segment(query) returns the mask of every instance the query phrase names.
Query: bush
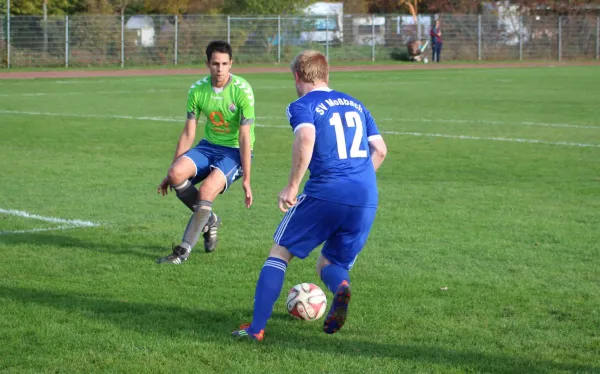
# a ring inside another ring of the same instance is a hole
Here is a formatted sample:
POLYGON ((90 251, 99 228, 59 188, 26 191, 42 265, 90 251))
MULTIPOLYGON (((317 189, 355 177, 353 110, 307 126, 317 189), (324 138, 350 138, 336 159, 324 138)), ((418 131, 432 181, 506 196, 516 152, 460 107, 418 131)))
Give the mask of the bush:
POLYGON ((409 55, 407 50, 403 49, 395 48, 390 52, 390 56, 392 60, 399 61, 409 61, 409 55))

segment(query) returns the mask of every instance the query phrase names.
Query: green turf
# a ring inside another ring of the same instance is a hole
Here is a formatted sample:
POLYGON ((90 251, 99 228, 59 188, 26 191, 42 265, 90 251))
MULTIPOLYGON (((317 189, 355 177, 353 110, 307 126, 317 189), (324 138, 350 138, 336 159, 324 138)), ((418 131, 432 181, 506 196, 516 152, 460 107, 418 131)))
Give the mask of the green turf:
MULTIPOLYGON (((600 119, 600 67, 563 67, 559 68, 332 73, 331 86, 355 95, 370 108, 384 134, 390 152, 378 175, 381 204, 371 237, 351 274, 354 293, 347 325, 333 337, 322 334, 322 321, 302 324, 288 316, 280 298, 262 344, 232 341, 228 333, 250 319, 255 283, 282 214, 276 208, 276 195, 287 181, 292 135, 286 122, 285 107, 296 96, 290 74, 245 75, 254 87, 259 118, 252 179, 255 203, 250 210, 244 209, 241 183, 216 200, 215 209, 224 219, 219 247, 213 255, 197 250, 183 266, 158 266, 153 262, 179 240, 189 214, 174 196, 159 197, 155 190, 166 171, 183 124, 186 94, 193 80, 188 76, 13 80, 0 81, 0 209, 22 211, 46 217, 91 221, 101 226, 21 233, 10 232, 61 227, 60 223, 0 213, 0 372, 88 372, 299 373, 553 373, 600 372, 600 119)), ((289 266, 283 293, 299 282, 322 284, 313 271, 317 252, 304 262, 296 260, 289 266)))
MULTIPOLYGON (((126 65, 122 68, 120 65, 96 66, 72 66, 67 68, 62 66, 50 67, 19 67, 11 66, 9 69, 4 66, 0 66, 0 73, 21 72, 57 72, 80 71, 101 71, 153 69, 161 70, 178 69, 185 70, 190 69, 202 69, 205 65, 196 63, 192 64, 185 64, 137 65, 126 65)), ((578 59, 562 60, 561 62, 545 59, 531 59, 522 61, 514 60, 445 60, 440 64, 450 67, 457 65, 464 65, 481 66, 505 64, 512 67, 521 65, 526 66, 532 64, 582 65, 594 63, 596 60, 584 59, 578 59)), ((355 60, 338 60, 332 59, 330 62, 331 66, 358 66, 387 66, 391 65, 404 66, 415 66, 414 62, 390 60, 388 59, 372 61, 368 55, 365 59, 355 60)), ((242 68, 275 68, 280 67, 287 68, 290 63, 286 60, 282 59, 279 63, 275 62, 269 63, 241 63, 234 61, 235 67, 242 68)), ((422 64, 415 64, 419 66, 422 64)))

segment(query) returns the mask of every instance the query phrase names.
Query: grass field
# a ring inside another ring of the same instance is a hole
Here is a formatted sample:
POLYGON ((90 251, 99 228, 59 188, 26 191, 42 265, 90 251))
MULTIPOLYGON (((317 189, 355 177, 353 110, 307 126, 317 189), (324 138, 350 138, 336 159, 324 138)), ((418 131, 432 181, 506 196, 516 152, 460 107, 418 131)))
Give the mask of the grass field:
MULTIPOLYGON (((276 208, 276 195, 288 180, 292 135, 285 118, 285 107, 296 95, 289 74, 246 74, 255 88, 258 121, 253 173, 254 206, 245 210, 240 183, 216 201, 214 210, 225 218, 218 251, 206 255, 200 247, 182 266, 159 266, 153 262, 179 240, 190 213, 172 195, 162 198, 155 191, 166 171, 183 124, 187 88, 198 78, 191 76, 160 76, 124 78, 0 80, 0 255, 0 372, 15 373, 65 372, 326 373, 600 373, 600 67, 563 67, 386 72, 332 73, 332 87, 353 94, 371 108, 388 145, 388 157, 378 174, 381 205, 371 237, 352 272, 354 295, 347 324, 337 335, 322 334, 322 321, 304 324, 289 317, 280 298, 262 344, 232 341, 229 332, 250 319, 255 283, 282 215, 276 208)), ((283 292, 301 281, 322 284, 313 271, 317 250, 305 261, 295 261, 289 266, 283 292)))

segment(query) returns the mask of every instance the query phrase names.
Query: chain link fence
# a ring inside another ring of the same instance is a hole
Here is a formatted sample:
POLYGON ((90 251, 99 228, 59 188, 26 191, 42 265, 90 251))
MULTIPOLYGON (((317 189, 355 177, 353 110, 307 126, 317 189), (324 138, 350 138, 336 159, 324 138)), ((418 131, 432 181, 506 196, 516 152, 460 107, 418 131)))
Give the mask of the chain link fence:
POLYGON ((409 40, 427 41, 432 24, 437 18, 441 21, 443 33, 442 60, 543 60, 600 59, 600 16, 516 16, 501 19, 491 15, 420 15, 416 21, 408 15, 364 15, 293 17, 286 16, 252 17, 211 15, 159 16, 136 15, 123 17, 119 16, 80 15, 57 17, 17 16, 9 17, 3 15, 0 31, 0 49, 3 67, 60 67, 171 65, 197 65, 205 61, 204 50, 209 41, 218 39, 227 41, 233 46, 236 63, 288 63, 300 50, 308 48, 320 50, 333 62, 406 60, 408 56, 406 44, 409 40))

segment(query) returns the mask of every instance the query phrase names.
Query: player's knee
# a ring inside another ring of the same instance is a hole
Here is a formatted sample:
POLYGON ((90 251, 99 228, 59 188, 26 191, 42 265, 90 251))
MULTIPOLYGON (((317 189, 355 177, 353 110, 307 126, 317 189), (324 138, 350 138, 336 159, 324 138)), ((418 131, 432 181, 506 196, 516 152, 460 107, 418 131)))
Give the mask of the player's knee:
POLYGON ((187 179, 190 177, 186 174, 184 170, 175 166, 176 167, 171 167, 168 171, 168 178, 171 185, 178 185, 182 183, 187 179))
POLYGON ((278 258, 289 263, 292 259, 294 256, 290 253, 288 249, 278 244, 274 243, 270 251, 269 252, 269 257, 273 257, 278 258))
POLYGON ((316 266, 316 270, 315 268, 318 277, 320 278, 321 276, 322 269, 330 263, 323 255, 320 255, 317 261, 316 266))

